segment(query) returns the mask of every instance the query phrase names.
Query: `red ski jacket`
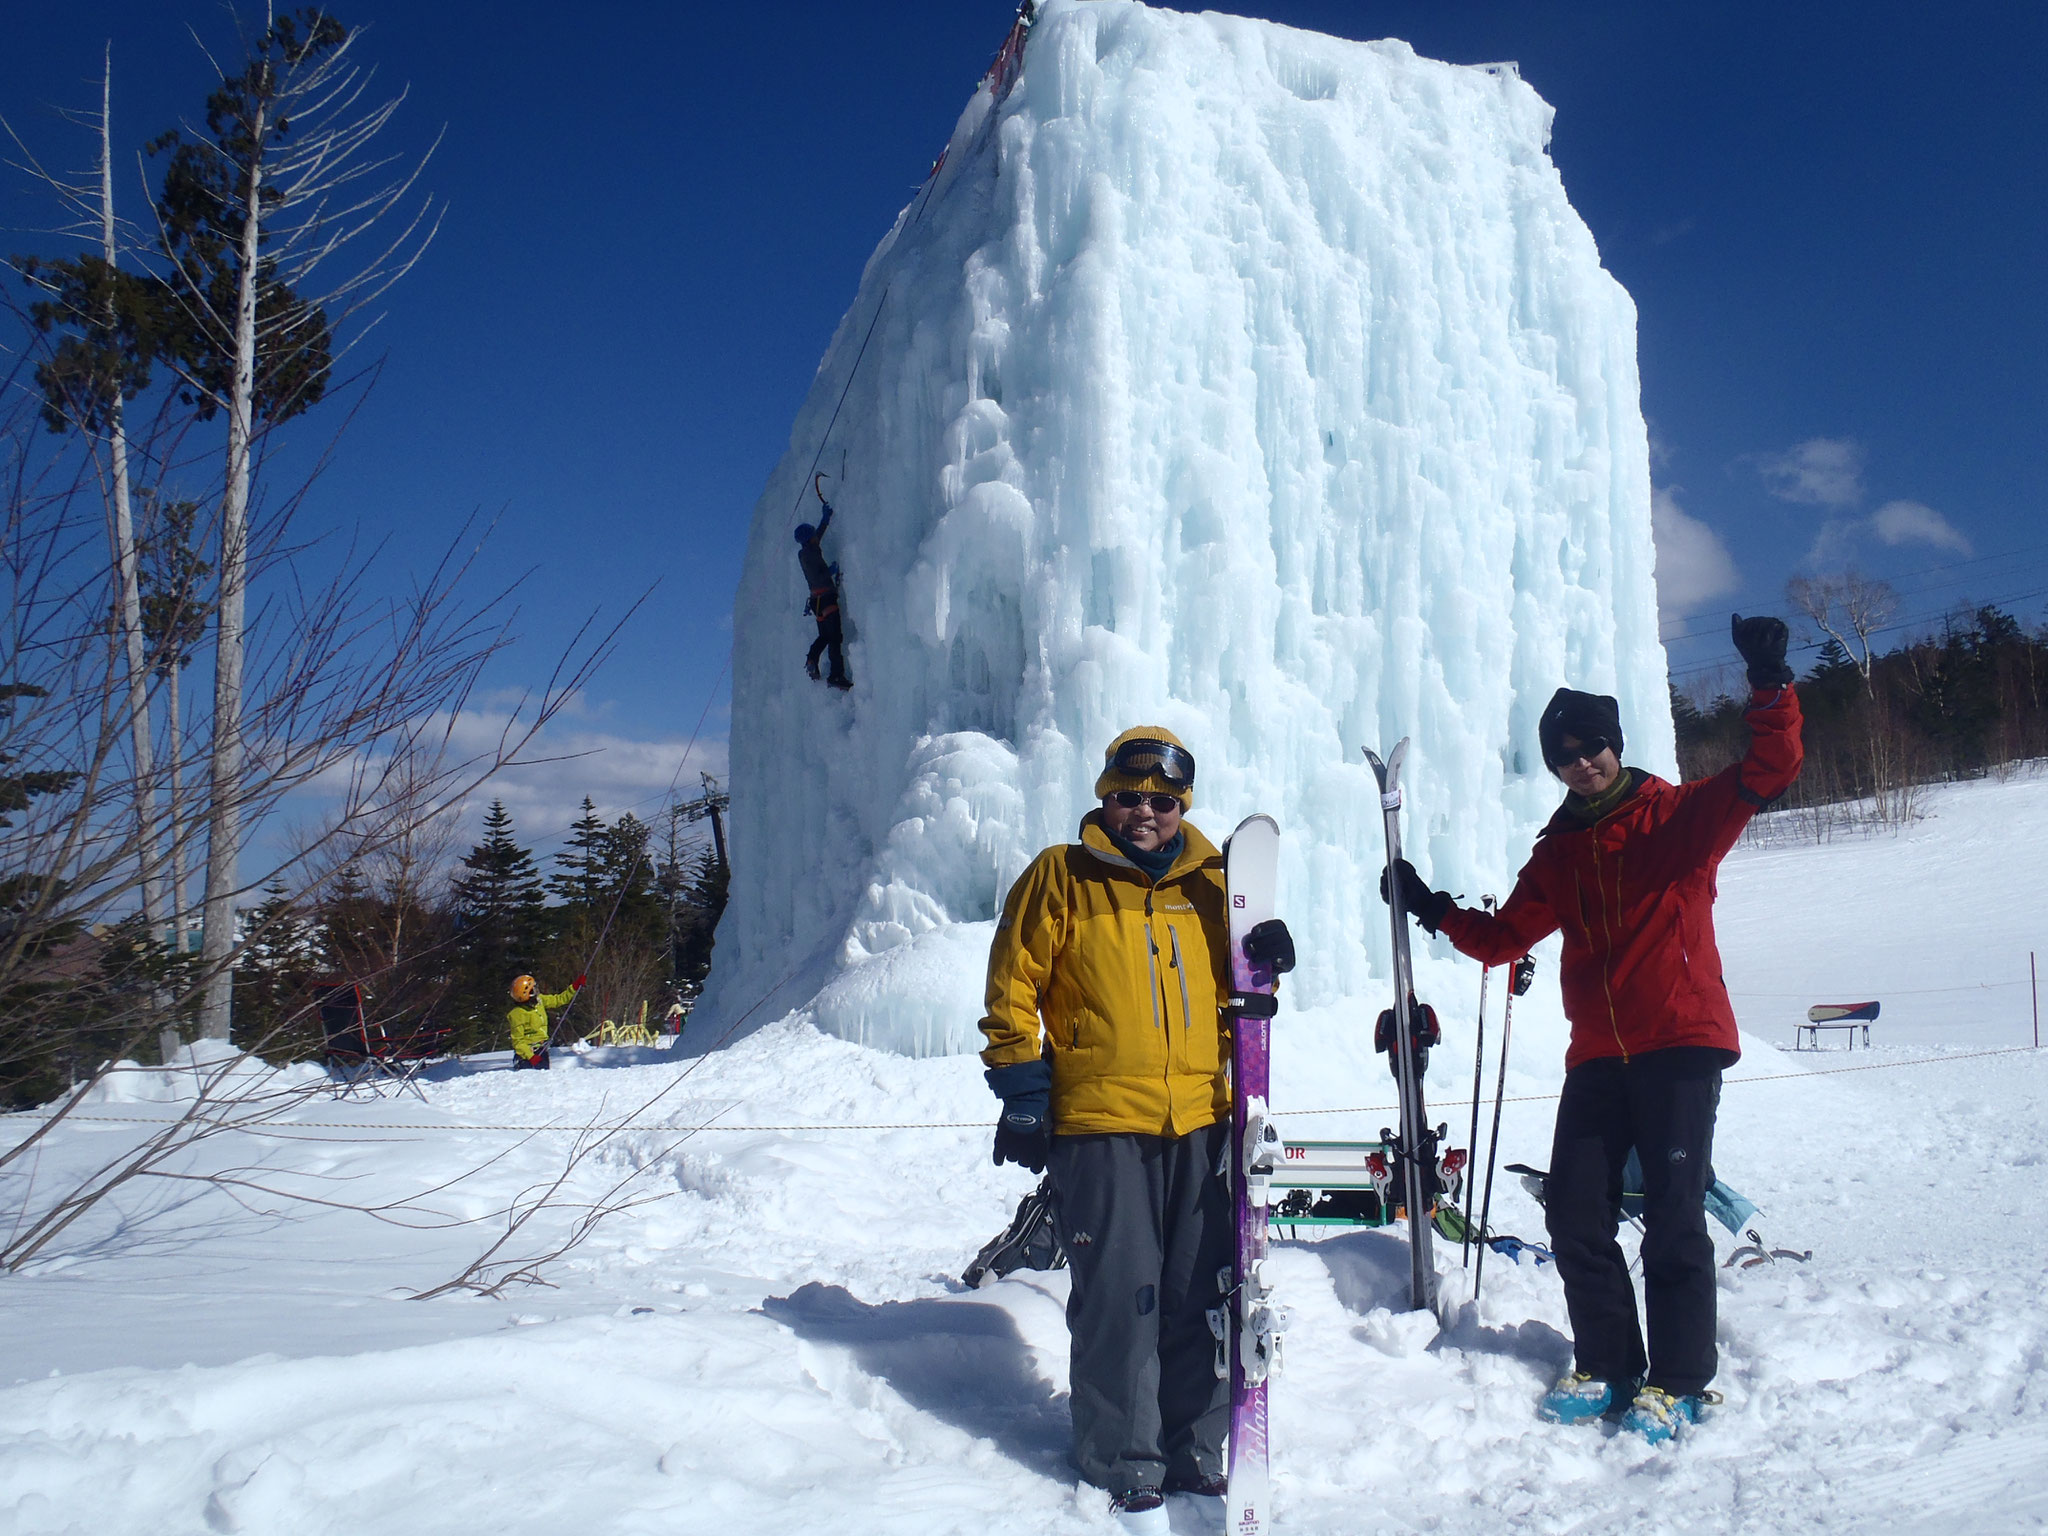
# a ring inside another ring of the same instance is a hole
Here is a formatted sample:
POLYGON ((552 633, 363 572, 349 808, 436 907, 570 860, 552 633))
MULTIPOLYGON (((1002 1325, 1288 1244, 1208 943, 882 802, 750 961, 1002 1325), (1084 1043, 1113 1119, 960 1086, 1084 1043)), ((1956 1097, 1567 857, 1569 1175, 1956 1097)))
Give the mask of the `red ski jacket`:
POLYGON ((1561 981, 1565 1011, 1572 1027, 1566 1069, 1586 1061, 1679 1046, 1709 1046, 1740 1053, 1736 1023, 1723 978, 1711 917, 1717 867, 1753 814, 1792 785, 1802 763, 1801 716, 1794 689, 1758 689, 1745 716, 1753 736, 1743 761, 1708 779, 1677 786, 1636 769, 1634 793, 1590 826, 1562 806, 1541 834, 1507 901, 1495 915, 1452 906, 1439 928, 1461 952, 1490 965, 1512 961, 1555 930, 1563 930, 1561 981))

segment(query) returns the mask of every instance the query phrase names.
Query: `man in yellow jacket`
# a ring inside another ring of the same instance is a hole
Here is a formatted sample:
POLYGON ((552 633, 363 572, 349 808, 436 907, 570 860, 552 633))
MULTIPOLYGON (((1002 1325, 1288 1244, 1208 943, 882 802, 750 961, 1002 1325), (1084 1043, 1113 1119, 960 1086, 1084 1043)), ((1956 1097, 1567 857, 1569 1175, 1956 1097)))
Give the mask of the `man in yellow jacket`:
MULTIPOLYGON (((1218 1304, 1233 1254, 1230 1187, 1224 1169, 1231 1098, 1223 1005, 1228 996, 1229 946, 1222 854, 1199 830, 1182 822, 1194 785, 1194 757, 1174 735, 1158 727, 1138 727, 1111 743, 1077 842, 1045 849, 1009 890, 991 949, 982 1032, 987 1081, 1003 1102, 994 1160, 1052 1172, 1058 1230, 1070 1264, 1071 1403, 1076 1465, 1131 1525, 1163 1520, 1163 1494, 1180 1490, 1220 1496, 1229 1392, 1216 1375, 1207 1311, 1218 1304)), ((1292 940, 1276 920, 1246 936, 1252 958, 1291 970, 1292 940)))
POLYGON ((581 974, 563 992, 542 996, 533 975, 520 975, 513 980, 510 989, 513 1005, 506 1011, 515 1058, 514 1069, 550 1069, 548 1047, 550 1032, 549 1011, 567 1007, 587 979, 581 974))

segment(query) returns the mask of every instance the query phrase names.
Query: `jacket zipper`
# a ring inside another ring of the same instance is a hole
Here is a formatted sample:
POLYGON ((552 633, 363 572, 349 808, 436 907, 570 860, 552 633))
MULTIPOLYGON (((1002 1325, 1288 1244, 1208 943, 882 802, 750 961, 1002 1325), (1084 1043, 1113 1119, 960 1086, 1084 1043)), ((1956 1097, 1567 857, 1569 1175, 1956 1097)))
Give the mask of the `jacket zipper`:
POLYGON ((1151 992, 1154 1016, 1155 1031, 1164 1032, 1163 986, 1157 974, 1157 966, 1159 950, 1152 924, 1152 892, 1148 889, 1145 902, 1145 911, 1148 946, 1148 980, 1151 992))
POLYGON ((1183 1005, 1183 1031, 1184 1041, 1192 1032, 1192 1013, 1185 968, 1179 948, 1176 930, 1169 921, 1168 929, 1173 958, 1173 964, 1178 976, 1183 1005))
MULTIPOLYGON (((1601 965, 1601 975, 1610 1018, 1610 1025, 1625 1065, 1629 1060, 1629 1055, 1620 1033, 1611 988, 1611 968, 1613 939, 1604 890, 1601 883, 1600 850, 1596 830, 1592 835, 1593 860, 1595 867, 1595 894, 1602 907, 1602 931, 1606 941, 1606 952, 1601 965)), ((1619 855, 1617 855, 1617 901, 1619 896, 1619 855)))

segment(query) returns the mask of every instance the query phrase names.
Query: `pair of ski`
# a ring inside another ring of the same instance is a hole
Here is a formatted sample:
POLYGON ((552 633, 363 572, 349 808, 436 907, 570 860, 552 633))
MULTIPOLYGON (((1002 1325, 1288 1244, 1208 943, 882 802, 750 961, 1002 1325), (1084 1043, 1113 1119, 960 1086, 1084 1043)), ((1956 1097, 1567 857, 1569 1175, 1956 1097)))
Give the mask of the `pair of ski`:
MULTIPOLYGON (((1268 1240, 1270 1187, 1282 1144, 1270 1117, 1270 1041, 1277 977, 1270 967, 1253 964, 1244 955, 1244 939, 1257 925, 1275 916, 1279 830, 1272 818, 1261 813, 1240 823, 1224 848, 1231 964, 1232 1100, 1231 1152, 1235 1254, 1223 1303, 1209 1318, 1218 1342, 1218 1374, 1228 1373, 1231 1391, 1225 1531, 1228 1536, 1261 1536, 1268 1526, 1270 1495, 1268 1383, 1280 1359, 1280 1316, 1264 1271, 1268 1240)), ((1379 784, 1386 835, 1395 960, 1396 1067, 1401 1130, 1385 1138, 1399 1165, 1410 1229, 1413 1306, 1434 1308, 1435 1280, 1429 1213, 1435 1185, 1437 1135, 1427 1125, 1411 1001, 1412 980, 1406 915, 1390 873, 1400 856, 1398 813, 1402 802, 1398 776, 1408 746, 1405 738, 1384 761, 1366 752, 1379 784)))

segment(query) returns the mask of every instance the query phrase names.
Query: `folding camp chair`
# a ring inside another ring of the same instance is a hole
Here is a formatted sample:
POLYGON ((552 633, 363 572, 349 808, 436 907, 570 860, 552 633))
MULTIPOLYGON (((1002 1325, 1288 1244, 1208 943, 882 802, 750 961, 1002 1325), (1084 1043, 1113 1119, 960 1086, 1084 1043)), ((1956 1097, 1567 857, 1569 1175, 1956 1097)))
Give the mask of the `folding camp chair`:
POLYGON ((411 1022, 377 1022, 368 1018, 362 986, 348 981, 317 982, 313 989, 325 1036, 325 1063, 340 1097, 352 1097, 359 1089, 371 1097, 410 1091, 425 1103, 425 1097, 416 1079, 427 1063, 448 1053, 453 1031, 426 1018, 411 1022))

